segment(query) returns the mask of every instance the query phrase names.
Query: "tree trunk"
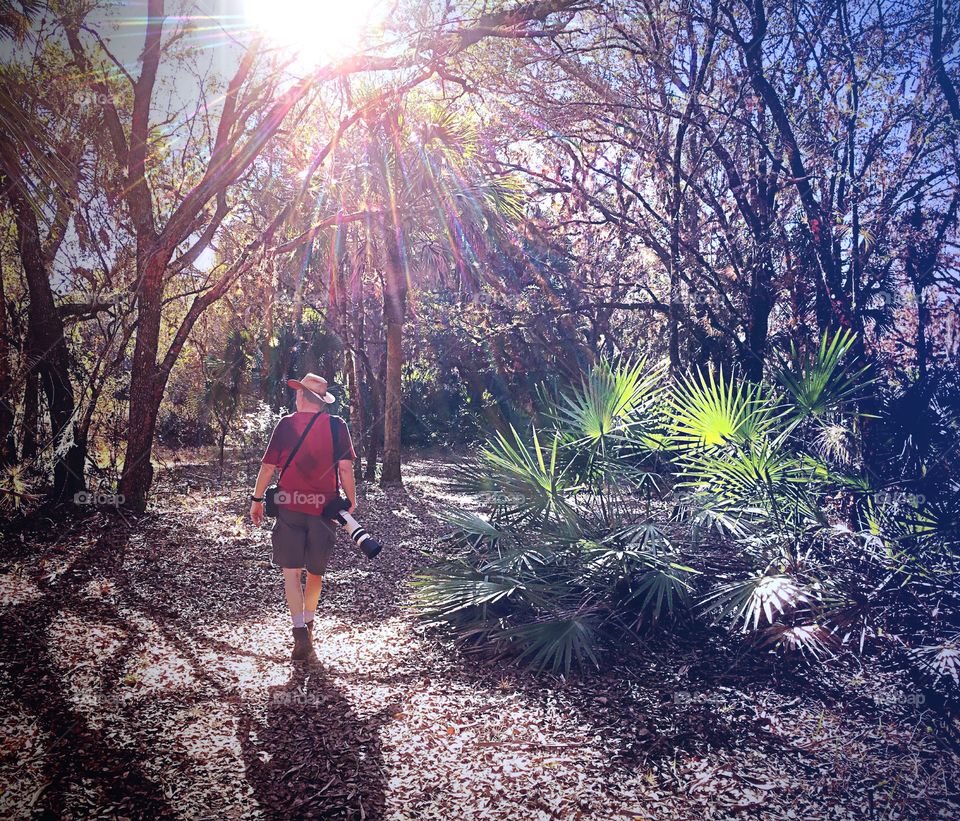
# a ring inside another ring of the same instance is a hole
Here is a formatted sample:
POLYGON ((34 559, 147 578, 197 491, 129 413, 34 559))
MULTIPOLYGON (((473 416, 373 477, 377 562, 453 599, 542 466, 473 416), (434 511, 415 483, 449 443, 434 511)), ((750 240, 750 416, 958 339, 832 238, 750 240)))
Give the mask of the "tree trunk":
POLYGON ((162 277, 166 258, 152 249, 146 255, 142 269, 140 296, 138 300, 138 326, 131 373, 127 446, 119 489, 126 506, 140 512, 146 508, 147 496, 153 480, 151 457, 158 413, 167 377, 158 367, 157 358, 161 317, 162 277))
POLYGON ((6 400, 10 398, 13 385, 10 356, 9 335, 7 324, 7 307, 3 284, 3 278, 0 274, 0 465, 10 464, 16 461, 15 446, 13 436, 14 414, 11 404, 6 400))
POLYGON ((357 279, 358 287, 355 296, 355 309, 354 340, 355 350, 349 352, 348 369, 348 376, 351 399, 351 420, 357 451, 357 458, 354 464, 355 481, 360 482, 362 478, 362 457, 366 456, 365 443, 366 422, 363 397, 361 389, 362 380, 360 372, 359 356, 356 351, 362 350, 364 345, 364 308, 362 284, 362 280, 358 275, 357 279))
POLYGON ((403 325, 388 318, 386 329, 387 362, 386 373, 384 420, 384 448, 382 464, 381 485, 401 483, 401 465, 400 452, 402 407, 401 396, 402 385, 401 380, 403 358, 402 345, 403 325))
POLYGON ((34 369, 26 375, 24 390, 24 407, 20 438, 20 462, 25 464, 34 460, 37 455, 38 437, 39 401, 38 391, 39 389, 37 373, 34 369))
POLYGON ((267 291, 267 302, 265 308, 264 331, 261 353, 261 358, 259 394, 262 401, 273 403, 270 381, 271 371, 271 360, 273 348, 275 302, 278 284, 276 267, 275 263, 270 262, 267 275, 269 285, 267 291))
MULTIPOLYGON (((146 508, 147 498, 153 479, 154 471, 151 463, 152 447, 160 401, 145 393, 138 395, 131 389, 128 432, 124 463, 120 484, 120 490, 124 505, 136 511, 142 512, 146 508)), ((131 379, 131 386, 136 381, 140 386, 146 380, 142 377, 137 380, 131 379)))
POLYGON ((745 377, 756 384, 762 380, 769 330, 769 319, 774 303, 772 288, 773 271, 772 262, 764 257, 754 263, 750 287, 747 343, 742 362, 745 377))
POLYGON ((224 470, 225 448, 225 443, 228 433, 228 429, 226 426, 221 428, 221 433, 219 437, 218 449, 219 453, 218 463, 219 465, 219 477, 222 482, 224 470))
POLYGON ((377 157, 378 183, 380 198, 387 210, 380 225, 382 231, 384 274, 383 303, 383 318, 385 325, 386 367, 383 414, 384 426, 381 485, 401 484, 401 461, 400 452, 402 411, 401 392, 403 353, 402 349, 403 327, 406 316, 406 301, 408 286, 408 259, 405 252, 405 240, 401 218, 390 182, 391 169, 388 159, 390 143, 399 141, 399 124, 395 110, 390 116, 387 128, 390 133, 377 142, 378 148, 377 157))
POLYGON ((356 356, 348 350, 345 356, 345 368, 348 389, 350 397, 350 420, 352 432, 352 436, 357 454, 357 458, 354 463, 354 469, 355 481, 360 481, 362 477, 362 457, 364 453, 364 434, 365 430, 363 408, 363 399, 360 392, 360 380, 357 371, 356 356))
POLYGON ((386 352, 384 348, 381 353, 379 364, 379 372, 375 379, 371 372, 371 380, 374 384, 371 394, 374 398, 373 421, 369 426, 367 450, 368 454, 365 475, 365 480, 373 482, 376 477, 376 467, 379 450, 379 444, 382 440, 384 428, 383 419, 383 411, 385 400, 383 387, 386 380, 386 352))
POLYGON ((379 450, 379 433, 382 428, 382 420, 379 425, 375 424, 371 425, 368 431, 366 450, 367 455, 364 476, 366 481, 373 482, 376 477, 376 468, 379 450))
POLYGON ((47 262, 41 242, 37 215, 24 193, 25 188, 14 151, 9 145, 2 145, 2 166, 6 180, 5 193, 14 215, 17 229, 17 247, 28 287, 29 301, 27 339, 25 359, 35 369, 46 396, 51 424, 54 479, 51 500, 55 502, 67 501, 77 492, 84 489, 83 466, 85 455, 77 452, 77 445, 72 441, 75 403, 69 372, 69 354, 64 336, 64 324, 54 302, 47 262))

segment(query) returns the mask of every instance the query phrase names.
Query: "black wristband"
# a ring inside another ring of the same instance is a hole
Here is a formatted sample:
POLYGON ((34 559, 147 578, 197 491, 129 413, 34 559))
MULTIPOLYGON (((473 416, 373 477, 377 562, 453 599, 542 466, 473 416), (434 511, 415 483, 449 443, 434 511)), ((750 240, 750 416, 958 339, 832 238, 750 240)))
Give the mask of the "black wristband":
POLYGON ((260 502, 262 503, 264 501, 264 497, 258 497, 251 495, 251 501, 256 502, 260 502))

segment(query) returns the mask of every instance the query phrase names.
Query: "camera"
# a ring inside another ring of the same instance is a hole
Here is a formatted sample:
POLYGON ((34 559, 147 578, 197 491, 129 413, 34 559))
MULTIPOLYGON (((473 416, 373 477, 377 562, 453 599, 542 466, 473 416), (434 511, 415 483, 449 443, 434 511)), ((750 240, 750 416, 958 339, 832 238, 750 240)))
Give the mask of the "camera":
POLYGON ((347 511, 351 504, 350 500, 342 497, 338 497, 329 501, 323 508, 323 516, 342 526, 360 549, 369 559, 375 558, 382 549, 382 545, 361 526, 347 511))

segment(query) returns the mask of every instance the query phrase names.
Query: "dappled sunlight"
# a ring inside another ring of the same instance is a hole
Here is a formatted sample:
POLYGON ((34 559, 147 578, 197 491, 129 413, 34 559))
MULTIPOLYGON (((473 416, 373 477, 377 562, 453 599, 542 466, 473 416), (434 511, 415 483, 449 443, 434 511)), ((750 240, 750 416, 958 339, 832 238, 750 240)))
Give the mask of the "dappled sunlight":
MULTIPOLYGON (((182 709, 174 708, 164 714, 157 732, 146 739, 136 731, 136 725, 131 725, 130 740, 144 745, 143 764, 145 773, 164 785, 164 794, 171 807, 179 814, 186 816, 195 813, 198 807, 211 814, 223 814, 239 800, 248 801, 251 790, 244 778, 244 761, 239 736, 239 720, 236 714, 237 704, 214 699, 201 699, 182 709)), ((143 717, 155 721, 151 713, 145 710, 143 717)))
MULTIPOLYGON (((102 575, 60 573, 20 602, 26 613, 60 591, 68 605, 41 631, 61 706, 94 737, 92 752, 129 769, 124 750, 136 750, 137 776, 155 801, 184 816, 201 807, 213 815, 291 813, 290 802, 330 809, 354 797, 372 817, 446 819, 452 806, 469 808, 470 818, 666 815, 701 816, 711 807, 761 807, 767 796, 846 790, 859 778, 896 781, 915 794, 943 776, 946 765, 931 734, 918 739, 911 721, 888 715, 882 728, 848 716, 845 710, 765 686, 749 691, 693 678, 689 650, 650 649, 632 668, 584 679, 522 676, 513 665, 460 656, 411 618, 407 580, 437 536, 430 510, 449 478, 447 465, 422 466, 404 489, 363 488, 363 522, 388 538, 384 553, 371 563, 341 540, 327 572, 315 626, 317 663, 301 667, 290 664, 291 631, 278 573, 265 557, 266 533, 234 533, 200 510, 161 517, 145 528, 80 551, 89 567, 111 568, 102 575), (790 772, 798 753, 814 762, 810 772, 790 772)), ((0 759, 0 774, 11 773, 10 801, 25 802, 44 785, 43 765, 58 739, 14 699, 0 724, 4 744, 31 751, 27 764, 15 773, 0 759)), ((88 788, 68 787, 62 794, 79 807, 114 806, 117 788, 95 779, 88 788)), ((897 705, 910 695, 902 680, 891 676, 880 683, 885 705, 897 705)), ((865 686, 861 701, 879 698, 865 686)), ((36 572, 12 568, 28 581, 36 572)))
POLYGON ((761 818, 960 818, 960 138, 960 32, 957 3, 691 0, 172 0, 24 2, 0 7, 0 817, 575 821, 761 818))
POLYGON ((54 649, 51 660, 58 668, 66 683, 67 696, 75 709, 87 716, 91 727, 103 726, 106 716, 122 711, 125 703, 135 698, 133 690, 125 688, 119 679, 104 680, 104 669, 116 668, 122 661, 127 648, 125 631, 114 626, 87 620, 68 614, 47 627, 47 641, 54 649))
POLYGON ((169 644, 161 640, 150 640, 146 645, 138 648, 124 668, 122 682, 139 694, 161 693, 173 691, 181 692, 197 686, 198 682, 194 674, 190 661, 176 653, 169 644))
POLYGON ((20 808, 33 804, 35 798, 47 783, 46 757, 55 751, 55 745, 60 740, 40 727, 34 716, 14 701, 5 699, 0 715, 0 784, 4 785, 0 797, 0 813, 5 817, 13 817, 20 808))
POLYGON ((580 812, 597 811, 605 770, 611 763, 613 750, 590 725, 579 724, 557 705, 547 705, 510 690, 502 692, 446 680, 430 681, 415 684, 383 732, 384 755, 391 767, 387 788, 388 806, 396 807, 396 817, 411 815, 440 819, 449 806, 469 806, 471 818, 501 819, 527 805, 537 812, 567 814, 572 801, 580 812), (432 762, 429 768, 422 767, 423 760, 432 762))
POLYGON ((339 618, 320 616, 315 623, 315 632, 318 656, 331 675, 343 675, 347 677, 366 674, 375 677, 378 672, 388 669, 399 675, 409 672, 416 666, 412 663, 416 649, 409 641, 400 639, 407 623, 405 617, 386 619, 380 624, 367 623, 361 626, 354 626, 339 618))
POLYGON ((0 574, 0 607, 16 606, 40 598, 42 594, 36 583, 23 573, 16 570, 10 570, 0 574))
POLYGON ((417 489, 425 498, 436 501, 438 507, 453 507, 468 510, 477 510, 483 505, 480 496, 463 492, 454 492, 451 488, 454 483, 451 478, 429 474, 421 469, 415 472, 407 471, 405 481, 408 487, 417 489))
POLYGON ((290 631, 289 616, 283 615, 264 614, 260 619, 239 620, 235 623, 221 623, 199 629, 197 637, 195 655, 197 662, 210 676, 215 688, 218 681, 224 682, 223 689, 241 698, 262 691, 264 687, 277 686, 286 681, 289 675, 289 641, 290 631))

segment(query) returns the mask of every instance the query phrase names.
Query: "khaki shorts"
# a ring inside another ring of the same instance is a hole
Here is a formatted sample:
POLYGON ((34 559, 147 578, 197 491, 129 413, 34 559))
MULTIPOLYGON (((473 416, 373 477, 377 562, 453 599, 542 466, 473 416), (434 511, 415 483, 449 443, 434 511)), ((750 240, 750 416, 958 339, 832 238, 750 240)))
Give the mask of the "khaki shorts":
POLYGON ((282 568, 305 568, 314 575, 321 575, 325 572, 329 558, 335 546, 335 531, 333 526, 321 516, 290 510, 280 507, 272 531, 273 563, 282 568))

